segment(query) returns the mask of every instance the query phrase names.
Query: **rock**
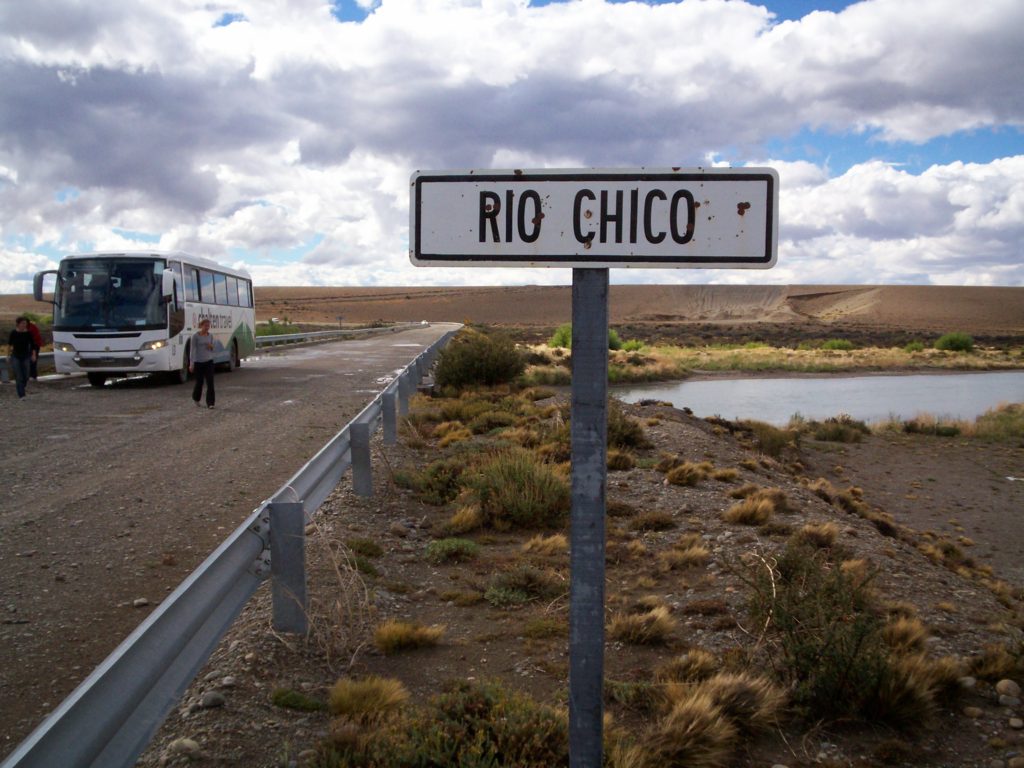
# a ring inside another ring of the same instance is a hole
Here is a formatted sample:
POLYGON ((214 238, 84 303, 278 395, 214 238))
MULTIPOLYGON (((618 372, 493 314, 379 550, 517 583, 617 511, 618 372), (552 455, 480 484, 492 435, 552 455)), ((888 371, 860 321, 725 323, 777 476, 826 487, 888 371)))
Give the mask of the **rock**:
POLYGON ((311 766, 316 763, 319 752, 315 749, 305 749, 297 755, 297 761, 300 766, 311 766))
POLYGON ((208 709, 216 708, 224 706, 226 703, 226 699, 224 695, 216 691, 211 691, 203 694, 200 704, 201 708, 208 709))
POLYGON ((1001 679, 996 685, 996 690, 1000 695, 1004 695, 1012 697, 1020 697, 1021 693, 1021 687, 1015 681, 1008 679, 1001 679))
POLYGON ((1014 708, 1020 706, 1020 700, 1018 697, 1004 694, 999 696, 998 700, 1000 705, 1005 707, 1014 708))
POLYGON ((1007 762, 1007 768, 1024 768, 1024 757, 1017 756, 1010 758, 1007 762))
POLYGON ((221 686, 227 688, 231 688, 237 686, 237 678, 233 676, 229 675, 224 677, 221 681, 221 686))
POLYGON ((145 607, 149 605, 149 600, 143 597, 142 598, 138 598, 133 601, 132 606, 136 608, 145 607))
POLYGON ((388 530, 392 534, 404 538, 409 535, 409 529, 404 525, 398 522, 393 522, 388 530))
POLYGON ((967 676, 959 678, 958 682, 961 687, 965 690, 972 690, 976 687, 977 683, 976 678, 970 676, 967 676))
POLYGON ((1024 728, 1024 720, 1015 717, 1009 719, 1009 726, 1014 729, 1017 730, 1024 728))
POLYGON ((192 758, 198 758, 201 754, 200 746, 197 742, 190 738, 182 737, 174 740, 167 745, 167 753, 175 755, 183 755, 192 758))
POLYGON ((977 719, 983 716, 984 712, 981 708, 973 706, 967 706, 962 710, 962 714, 967 717, 973 719, 977 719))

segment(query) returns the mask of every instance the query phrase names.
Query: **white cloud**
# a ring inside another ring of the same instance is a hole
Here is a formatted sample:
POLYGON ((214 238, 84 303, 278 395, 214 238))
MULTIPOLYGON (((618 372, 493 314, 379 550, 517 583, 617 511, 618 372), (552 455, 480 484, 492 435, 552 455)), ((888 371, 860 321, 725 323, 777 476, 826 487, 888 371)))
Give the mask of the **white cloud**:
MULTIPOLYGON (((229 6, 200 0, 145 1, 117 7, 58 0, 0 4, 0 239, 14 255, 132 242, 114 229, 155 234, 163 247, 191 249, 215 257, 231 248, 247 252, 260 281, 372 284, 567 282, 565 270, 414 270, 407 262, 408 180, 412 170, 433 168, 693 165, 718 156, 741 162, 766 155, 765 142, 817 126, 915 142, 983 126, 1024 127, 1024 2, 987 0, 966 12, 955 0, 864 0, 839 14, 820 12, 780 24, 761 6, 735 1, 611 4, 597 0, 532 7, 524 0, 359 0, 372 13, 363 23, 338 23, 323 0, 241 0, 229 6), (303 253, 302 264, 265 265, 270 253, 303 253), (229 11, 246 20, 216 27, 229 11), (70 187, 78 196, 61 200, 57 193, 70 187)), ((986 280, 1022 283, 1022 153, 981 165, 950 161, 919 172, 868 161, 835 175, 826 164, 780 163, 782 227, 779 267, 772 272, 614 272, 614 279, 636 281, 911 281, 986 280)))

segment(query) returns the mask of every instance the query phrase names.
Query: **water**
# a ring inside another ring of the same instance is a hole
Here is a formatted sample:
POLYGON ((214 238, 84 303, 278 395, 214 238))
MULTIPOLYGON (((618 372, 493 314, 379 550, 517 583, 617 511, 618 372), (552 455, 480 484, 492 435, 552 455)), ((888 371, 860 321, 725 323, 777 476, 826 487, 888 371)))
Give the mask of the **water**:
POLYGON ((614 387, 612 394, 630 404, 645 399, 667 401, 680 408, 688 407, 699 417, 718 416, 731 419, 754 419, 784 426, 796 412, 807 418, 820 420, 843 413, 866 422, 884 421, 892 415, 905 420, 922 413, 971 421, 990 408, 1005 402, 1024 402, 1024 371, 994 373, 804 377, 702 380, 614 387))

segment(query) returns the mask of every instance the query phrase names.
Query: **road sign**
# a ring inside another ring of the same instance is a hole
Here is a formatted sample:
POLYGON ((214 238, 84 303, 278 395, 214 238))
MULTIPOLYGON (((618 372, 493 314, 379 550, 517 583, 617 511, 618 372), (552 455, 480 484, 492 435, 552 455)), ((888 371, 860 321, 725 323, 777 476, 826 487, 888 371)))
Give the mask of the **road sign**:
POLYGON ((772 268, 776 259, 778 216, 778 175, 770 168, 718 169, 634 169, 430 171, 414 173, 411 179, 410 232, 410 258, 417 266, 483 266, 603 268, 772 268))

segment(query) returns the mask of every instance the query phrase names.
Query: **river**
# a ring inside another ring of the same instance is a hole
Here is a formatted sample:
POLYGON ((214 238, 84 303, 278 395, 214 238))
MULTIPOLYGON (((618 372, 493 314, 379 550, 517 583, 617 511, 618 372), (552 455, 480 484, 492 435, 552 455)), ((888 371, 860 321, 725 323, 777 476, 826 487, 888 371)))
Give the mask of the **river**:
POLYGON ((893 416, 906 420, 922 413, 972 421, 987 410, 1002 403, 1024 401, 1024 371, 956 374, 870 375, 844 376, 790 376, 778 378, 721 378, 612 387, 612 394, 629 404, 648 399, 670 402, 678 408, 689 407, 698 417, 719 416, 732 419, 754 419, 784 426, 795 413, 816 421, 844 413, 866 422, 883 421, 893 416))

